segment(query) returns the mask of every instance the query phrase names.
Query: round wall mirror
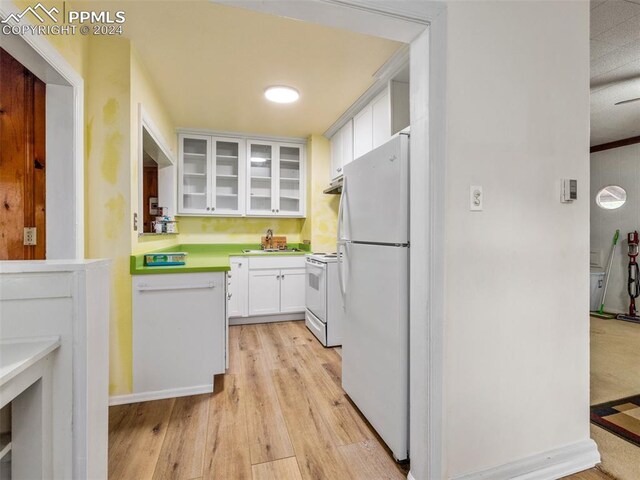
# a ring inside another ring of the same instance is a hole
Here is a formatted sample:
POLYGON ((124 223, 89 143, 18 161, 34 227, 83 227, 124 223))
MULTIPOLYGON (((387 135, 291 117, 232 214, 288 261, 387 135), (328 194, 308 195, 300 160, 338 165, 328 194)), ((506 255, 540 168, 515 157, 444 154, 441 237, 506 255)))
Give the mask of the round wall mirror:
POLYGON ((596 194, 596 202, 598 206, 604 209, 616 209, 621 207, 626 202, 627 196, 626 191, 620 186, 611 185, 603 188, 596 194))

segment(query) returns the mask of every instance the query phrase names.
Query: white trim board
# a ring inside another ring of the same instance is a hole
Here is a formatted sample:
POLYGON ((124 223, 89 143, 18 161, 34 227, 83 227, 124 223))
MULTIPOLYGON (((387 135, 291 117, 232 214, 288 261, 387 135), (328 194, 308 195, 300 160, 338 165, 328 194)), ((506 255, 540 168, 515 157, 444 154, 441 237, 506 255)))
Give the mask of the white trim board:
POLYGON ((429 19, 417 14, 428 5, 432 6, 440 2, 417 0, 385 0, 381 1, 361 0, 268 0, 209 0, 217 3, 308 22, 407 43, 411 41, 422 32, 429 19))
MULTIPOLYGON (((72 195, 52 198, 57 189, 49 185, 49 173, 47 177, 47 258, 56 259, 69 258, 84 259, 84 80, 58 51, 44 36, 27 32, 23 35, 0 35, 0 46, 47 84, 47 170, 54 178, 63 177, 71 183, 70 188, 72 195), (62 165, 63 170, 56 176, 53 170, 60 164, 56 159, 71 159, 71 164, 62 165), (51 235, 53 225, 62 226, 57 235, 51 235), (66 87, 72 90, 68 95, 60 90, 66 87), (62 103, 66 99, 73 101, 71 106, 62 103), (53 128, 53 121, 63 122, 53 128)), ((0 18, 6 18, 10 15, 20 13, 20 9, 10 1, 0 1, 0 18)))
POLYGON ((279 322, 303 320, 305 319, 304 312, 299 313, 279 314, 247 317, 233 317, 229 318, 229 326, 240 325, 258 324, 265 323, 274 323, 279 322))
POLYGON ((600 455, 594 441, 589 439, 545 452, 493 468, 456 477, 452 480, 552 480, 564 477, 593 467, 600 462, 600 455))
POLYGON ((263 141, 282 143, 290 143, 306 145, 307 141, 307 138, 299 137, 275 136, 260 134, 255 134, 244 132, 225 131, 194 128, 178 127, 176 130, 178 134, 184 134, 207 135, 217 137, 223 137, 239 139, 263 141))
POLYGON ((141 402, 172 398, 195 395, 214 392, 213 391, 214 384, 208 384, 193 387, 181 388, 166 390, 119 395, 109 397, 109 406, 121 405, 141 402))

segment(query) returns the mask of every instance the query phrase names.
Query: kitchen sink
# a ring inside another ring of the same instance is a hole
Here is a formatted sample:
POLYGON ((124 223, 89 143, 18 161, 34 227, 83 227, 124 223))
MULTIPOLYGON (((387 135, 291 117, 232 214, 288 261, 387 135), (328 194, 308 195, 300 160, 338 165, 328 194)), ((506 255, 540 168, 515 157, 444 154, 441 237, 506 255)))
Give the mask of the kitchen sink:
POLYGON ((250 254, 262 254, 283 253, 289 253, 302 252, 301 249, 294 248, 292 249, 243 249, 243 253, 250 254))

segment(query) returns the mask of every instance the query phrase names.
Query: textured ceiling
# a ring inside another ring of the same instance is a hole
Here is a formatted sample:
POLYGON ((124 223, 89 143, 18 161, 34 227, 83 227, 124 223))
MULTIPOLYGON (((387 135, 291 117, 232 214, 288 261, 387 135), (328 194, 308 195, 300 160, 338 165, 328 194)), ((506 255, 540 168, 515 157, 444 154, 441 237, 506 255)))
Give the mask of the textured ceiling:
POLYGON ((591 29, 590 33, 591 57, 591 146, 640 135, 640 101, 616 106, 615 103, 640 96, 640 0, 591 0, 591 29))
POLYGON ((125 36, 130 38, 154 81, 177 127, 199 128, 291 136, 306 136, 313 133, 322 133, 374 82, 373 75, 402 44, 369 36, 211 3, 207 1, 129 1, 107 3, 110 10, 120 8, 126 11, 125 36), (265 87, 275 84, 294 85, 302 96, 294 105, 278 105, 265 101, 263 94, 265 87))

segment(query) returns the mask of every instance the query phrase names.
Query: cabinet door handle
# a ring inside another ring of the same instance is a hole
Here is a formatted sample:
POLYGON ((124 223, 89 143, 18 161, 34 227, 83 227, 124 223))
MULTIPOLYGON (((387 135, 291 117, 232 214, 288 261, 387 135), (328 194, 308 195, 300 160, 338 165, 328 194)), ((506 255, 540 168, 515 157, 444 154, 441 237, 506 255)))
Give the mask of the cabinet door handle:
POLYGON ((342 168, 340 167, 336 169, 338 170, 336 171, 341 172, 342 170, 342 168))
POLYGON ((284 279, 285 276, 283 275, 281 275, 281 279, 284 279))
POLYGON ((209 211, 210 209, 210 207, 206 207, 206 210, 209 211))
POLYGON ((276 213, 279 213, 279 209, 276 209, 276 213))
POLYGON ((231 299, 232 295, 232 293, 228 293, 228 294, 227 298, 230 299, 231 299))
POLYGON ((181 290, 204 289, 210 289, 215 288, 215 283, 207 283, 205 284, 181 285, 173 285, 161 286, 153 287, 146 284, 142 284, 138 285, 137 290, 141 292, 148 291, 160 291, 181 290))

